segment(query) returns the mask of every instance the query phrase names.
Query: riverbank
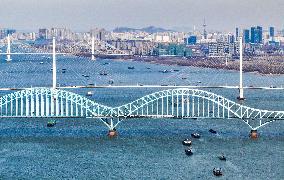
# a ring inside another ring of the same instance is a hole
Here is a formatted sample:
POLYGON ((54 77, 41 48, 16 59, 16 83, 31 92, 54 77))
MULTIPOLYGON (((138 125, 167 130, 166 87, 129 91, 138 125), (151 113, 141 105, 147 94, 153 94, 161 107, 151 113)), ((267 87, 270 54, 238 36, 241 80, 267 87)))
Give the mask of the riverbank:
MULTIPOLYGON (((220 69, 233 70, 239 70, 239 61, 237 60, 229 60, 228 59, 227 64, 225 59, 217 58, 192 58, 170 57, 136 57, 135 56, 134 61, 139 61, 170 65, 189 66, 220 69)), ((261 74, 284 74, 284 57, 280 56, 272 56, 270 57, 262 57, 244 58, 243 67, 243 71, 246 72, 257 72, 261 74)))

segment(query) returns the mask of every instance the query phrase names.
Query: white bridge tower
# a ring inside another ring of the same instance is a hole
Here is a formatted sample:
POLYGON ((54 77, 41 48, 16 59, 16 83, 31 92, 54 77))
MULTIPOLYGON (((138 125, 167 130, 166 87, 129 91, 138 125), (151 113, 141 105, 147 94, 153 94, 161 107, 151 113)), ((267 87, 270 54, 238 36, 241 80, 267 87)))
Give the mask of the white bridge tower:
POLYGON ((11 57, 11 47, 10 36, 8 33, 7 42, 7 50, 6 54, 7 52, 7 57, 6 61, 8 62, 12 60, 11 57))

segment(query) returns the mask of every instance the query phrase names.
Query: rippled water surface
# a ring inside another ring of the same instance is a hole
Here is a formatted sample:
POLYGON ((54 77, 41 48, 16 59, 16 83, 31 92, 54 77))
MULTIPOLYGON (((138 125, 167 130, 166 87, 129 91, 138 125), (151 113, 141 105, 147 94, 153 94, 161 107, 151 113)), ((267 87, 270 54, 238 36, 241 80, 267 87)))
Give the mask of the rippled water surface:
MULTIPOLYGON (((223 120, 209 119, 188 120, 184 119, 129 119, 122 122, 118 127, 119 136, 110 140, 106 135, 108 130, 100 121, 93 119, 59 119, 55 128, 46 128, 47 119, 21 119, 0 119, 0 179, 60 179, 64 178, 75 179, 214 179, 212 172, 213 167, 221 167, 225 175, 218 179, 284 179, 284 122, 277 121, 259 129, 260 137, 257 141, 247 138, 250 131, 248 126, 241 121, 236 119, 223 120), (193 139, 192 149, 194 154, 189 157, 184 154, 185 147, 181 144, 182 139, 189 138, 192 132, 197 132, 201 134, 201 139, 193 139), (223 152, 226 156, 228 161, 222 162, 217 158, 223 152), (211 128, 217 131, 217 135, 207 132, 211 128)), ((73 85, 85 85, 89 84, 108 85, 109 80, 113 81, 115 85, 157 84, 180 85, 238 85, 238 72, 187 67, 169 66, 128 61, 98 60, 94 62, 83 58, 65 57, 58 57, 58 82, 60 86, 73 85), (98 74, 104 70, 109 74, 103 77, 98 74), (179 70, 169 73, 160 73, 164 70, 179 70), (129 70, 127 66, 134 66, 135 70, 129 70), (65 73, 61 73, 63 68, 67 69, 65 73), (87 78, 81 75, 91 76, 87 78)), ((32 57, 14 57, 12 62, 8 64, 3 61, 3 56, 0 64, 1 80, 0 87, 20 87, 51 86, 51 59, 42 56, 32 57)), ((152 88, 108 89, 94 89, 95 94, 90 98, 99 103, 111 106, 118 106, 132 101, 147 94, 162 90, 162 88, 152 88)), ((247 99, 244 104, 258 108, 274 110, 284 110, 284 96, 283 91, 275 90, 246 90, 245 95, 247 99)), ((255 86, 279 86, 284 85, 284 76, 266 76, 250 73, 245 73, 245 84, 255 86)), ((234 89, 210 89, 211 91, 235 101, 238 91, 234 89)), ((84 95, 91 89, 70 89, 71 91, 84 95)), ((1 90, 1 96, 10 92, 1 90)))

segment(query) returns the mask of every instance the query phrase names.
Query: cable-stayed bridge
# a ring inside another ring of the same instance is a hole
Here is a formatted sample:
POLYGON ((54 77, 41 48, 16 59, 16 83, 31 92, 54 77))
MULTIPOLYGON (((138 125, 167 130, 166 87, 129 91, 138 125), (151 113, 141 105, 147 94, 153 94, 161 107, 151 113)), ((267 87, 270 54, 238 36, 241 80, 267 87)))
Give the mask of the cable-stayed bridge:
MULTIPOLYGON (((40 54, 45 54, 52 55, 53 63, 52 73, 53 81, 52 87, 34 88, 3 88, 0 90, 20 90, 0 97, 0 117, 5 118, 25 117, 30 118, 95 118, 101 120, 110 130, 114 130, 121 121, 130 118, 170 118, 193 119, 199 118, 224 119, 232 118, 241 120, 249 126, 253 131, 274 121, 284 119, 284 111, 271 111, 253 108, 232 101, 222 96, 207 91, 195 89, 198 86, 178 86, 147 85, 127 86, 77 86, 57 87, 56 56, 55 39, 53 39, 53 53, 46 52, 14 53, 11 52, 10 41, 8 37, 8 45, 7 52, 2 54, 7 55, 7 61, 11 61, 11 55, 40 54), (71 88, 123 88, 131 88, 135 87, 139 88, 156 87, 170 88, 171 89, 156 92, 142 97, 132 102, 116 107, 105 106, 98 103, 83 96, 65 90, 71 88), (258 121, 257 125, 252 125, 250 121, 258 121)), ((240 58, 240 86, 200 86, 200 88, 237 88, 240 90, 239 99, 244 100, 243 91, 245 88, 258 89, 282 89, 282 87, 244 87, 242 83, 242 52, 240 58)), ((94 55, 94 50, 92 47, 92 55, 94 55)))

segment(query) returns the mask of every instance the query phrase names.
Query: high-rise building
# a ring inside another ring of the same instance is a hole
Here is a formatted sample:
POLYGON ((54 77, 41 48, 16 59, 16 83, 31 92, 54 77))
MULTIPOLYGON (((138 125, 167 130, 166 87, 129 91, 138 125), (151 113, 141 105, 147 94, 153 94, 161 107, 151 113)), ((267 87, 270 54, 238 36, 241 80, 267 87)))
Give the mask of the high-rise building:
POLYGON ((48 39, 49 32, 48 29, 44 28, 43 29, 39 29, 39 39, 48 39))
POLYGON ((92 29, 90 31, 91 37, 93 37, 99 40, 104 41, 106 40, 106 36, 107 32, 105 29, 97 28, 92 29))
POLYGON ((248 29, 244 29, 243 31, 243 35, 244 43, 249 43, 250 41, 250 31, 248 29))
POLYGON ((1 29, 0 32, 0 39, 7 37, 9 35, 11 35, 17 32, 16 31, 15 29, 1 29))
POLYGON ((197 36, 191 36, 187 38, 185 38, 185 44, 188 45, 195 45, 197 42, 197 36))
POLYGON ((257 43, 262 43, 263 41, 263 34, 262 27, 261 26, 257 26, 257 35, 258 39, 257 43))
POLYGON ((260 26, 256 26, 258 27, 251 27, 251 43, 254 43, 259 44, 257 43, 262 43, 262 27, 260 26))
POLYGON ((255 27, 251 27, 251 34, 250 38, 251 36, 250 42, 252 43, 256 43, 256 28, 255 27))
POLYGON ((204 20, 203 27, 203 35, 204 39, 207 39, 207 35, 206 26, 205 18, 204 20))
POLYGON ((236 28, 235 40, 237 41, 239 36, 239 28, 236 28))
POLYGON ((270 37, 274 37, 275 35, 275 28, 274 27, 270 27, 269 30, 269 35, 270 37))

